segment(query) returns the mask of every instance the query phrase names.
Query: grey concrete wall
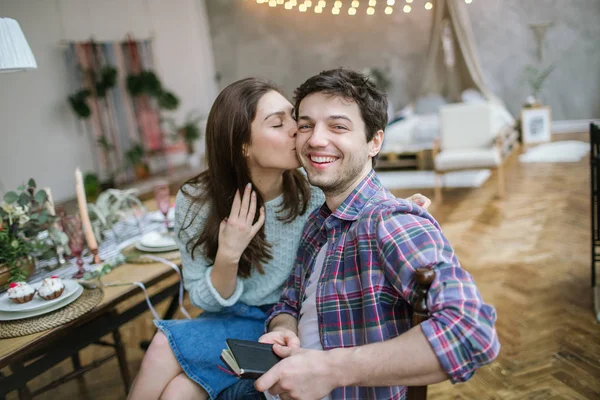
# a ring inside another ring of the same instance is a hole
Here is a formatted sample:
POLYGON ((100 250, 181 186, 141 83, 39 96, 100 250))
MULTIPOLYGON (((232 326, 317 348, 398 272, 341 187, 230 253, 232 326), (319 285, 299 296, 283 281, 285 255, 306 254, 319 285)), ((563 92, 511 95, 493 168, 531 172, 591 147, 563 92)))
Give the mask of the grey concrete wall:
MULTIPOLYGON (((233 81, 248 76, 262 76, 275 80, 291 96, 294 88, 310 76, 324 69, 341 66, 353 68, 378 67, 389 70, 393 84, 389 92, 390 99, 398 109, 413 99, 419 87, 429 41, 432 14, 423 8, 424 0, 415 0, 412 13, 406 14, 400 11, 403 0, 397 0, 394 14, 389 16, 382 13, 385 1, 381 0, 377 15, 367 16, 364 11, 368 0, 362 0, 358 14, 350 17, 344 9, 338 17, 330 13, 332 0, 328 1, 329 7, 323 14, 301 13, 296 9, 289 11, 280 6, 273 8, 248 0, 206 0, 220 88, 233 81)), ((600 118, 600 0, 474 0, 468 7, 479 53, 487 84, 503 99, 512 113, 516 115, 529 90, 521 74, 526 65, 537 63, 535 38, 528 23, 554 20, 554 25, 548 32, 544 49, 545 63, 556 62, 556 69, 548 80, 541 96, 544 102, 552 106, 554 120, 600 118)))

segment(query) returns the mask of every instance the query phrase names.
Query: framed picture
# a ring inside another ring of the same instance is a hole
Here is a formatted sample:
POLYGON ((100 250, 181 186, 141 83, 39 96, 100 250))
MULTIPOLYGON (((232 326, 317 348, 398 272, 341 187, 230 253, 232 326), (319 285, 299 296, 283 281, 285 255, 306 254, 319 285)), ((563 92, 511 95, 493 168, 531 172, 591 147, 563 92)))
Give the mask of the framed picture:
POLYGON ((551 127, 552 120, 550 107, 545 107, 527 108, 521 110, 521 120, 522 140, 524 144, 550 142, 552 130, 551 127))

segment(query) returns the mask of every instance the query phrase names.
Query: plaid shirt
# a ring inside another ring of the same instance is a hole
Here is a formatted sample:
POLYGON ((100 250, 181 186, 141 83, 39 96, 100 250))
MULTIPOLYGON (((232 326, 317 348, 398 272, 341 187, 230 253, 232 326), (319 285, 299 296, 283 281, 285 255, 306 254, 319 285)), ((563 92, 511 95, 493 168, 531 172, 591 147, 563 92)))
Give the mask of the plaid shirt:
MULTIPOLYGON (((500 347, 494 326, 497 314, 491 306, 484 304, 470 274, 462 269, 452 248, 435 220, 426 211, 410 202, 396 198, 382 186, 376 174, 372 171, 333 213, 325 205, 313 212, 304 229, 293 271, 284 288, 280 301, 271 311, 267 323, 278 314, 287 313, 297 318, 311 271, 320 248, 327 242, 328 248, 316 294, 319 328, 323 349, 359 346, 389 340, 411 329, 412 304, 415 297, 414 271, 421 267, 435 268, 436 276, 429 291, 427 302, 431 318, 419 325, 436 354, 443 369, 453 383, 465 381, 471 377, 476 369, 492 361, 498 354, 500 347)), ((405 399, 406 387, 355 387, 337 388, 331 394, 331 399, 405 399)))

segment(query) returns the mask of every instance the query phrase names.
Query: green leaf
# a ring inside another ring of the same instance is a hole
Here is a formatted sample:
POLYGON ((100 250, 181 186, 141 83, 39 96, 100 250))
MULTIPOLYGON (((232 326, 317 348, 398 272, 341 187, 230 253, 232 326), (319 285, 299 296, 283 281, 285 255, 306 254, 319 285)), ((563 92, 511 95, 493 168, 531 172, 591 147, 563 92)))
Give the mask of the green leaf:
POLYGON ((36 188, 36 183, 34 179, 32 177, 28 182, 28 186, 31 187, 36 188))
POLYGON ((48 220, 48 215, 46 214, 41 214, 38 221, 39 221, 39 223, 43 224, 47 222, 48 220))
POLYGON ((42 190, 39 190, 35 195, 35 201, 41 204, 45 203, 47 199, 47 195, 46 191, 42 190))
POLYGON ((4 196, 4 201, 9 204, 11 204, 18 200, 19 196, 16 192, 15 192, 9 191, 11 192, 7 192, 4 196))
POLYGON ((40 218, 40 214, 38 213, 35 213, 31 214, 29 218, 31 219, 29 220, 36 221, 40 218))
POLYGON ((31 197, 26 192, 22 192, 24 193, 21 193, 18 199, 18 203, 22 206, 24 206, 30 203, 31 199, 31 197))
POLYGON ((25 185, 21 185, 16 189, 20 191, 26 190, 25 189, 25 185))

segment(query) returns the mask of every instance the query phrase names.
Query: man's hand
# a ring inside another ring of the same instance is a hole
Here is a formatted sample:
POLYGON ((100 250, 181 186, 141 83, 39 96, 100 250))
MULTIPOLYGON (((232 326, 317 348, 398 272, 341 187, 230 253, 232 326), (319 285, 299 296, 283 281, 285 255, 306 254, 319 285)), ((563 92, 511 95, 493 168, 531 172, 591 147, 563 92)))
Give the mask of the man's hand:
POLYGON ((300 341, 297 335, 292 331, 288 329, 283 328, 279 328, 275 330, 261 336, 258 341, 262 343, 268 343, 274 345, 274 350, 280 357, 284 358, 290 355, 292 349, 300 348, 300 341))
POLYGON ((426 210, 428 209, 431 204, 431 200, 425 196, 419 193, 415 194, 406 199, 418 205, 426 210))
POLYGON ((298 348, 289 349, 278 345, 274 345, 274 350, 280 357, 288 357, 278 363, 258 379, 255 383, 255 388, 261 392, 269 391, 271 395, 281 395, 281 399, 319 400, 328 395, 336 387, 335 378, 335 369, 331 364, 330 352, 310 350, 298 348))

